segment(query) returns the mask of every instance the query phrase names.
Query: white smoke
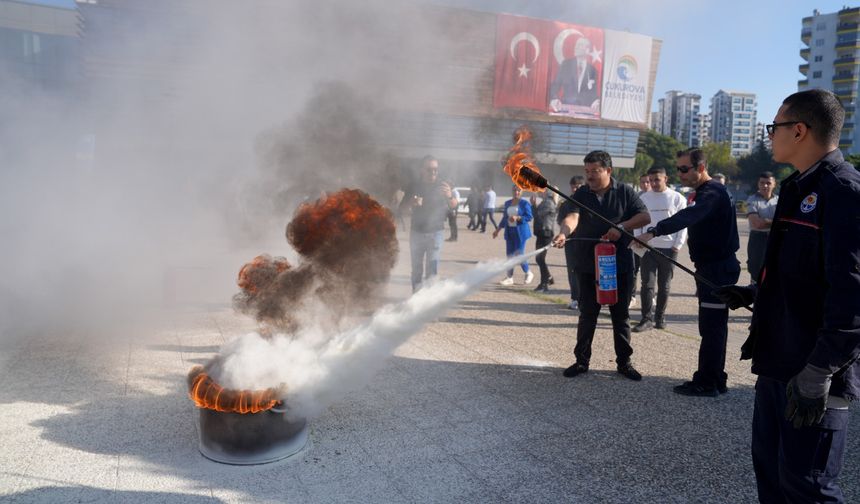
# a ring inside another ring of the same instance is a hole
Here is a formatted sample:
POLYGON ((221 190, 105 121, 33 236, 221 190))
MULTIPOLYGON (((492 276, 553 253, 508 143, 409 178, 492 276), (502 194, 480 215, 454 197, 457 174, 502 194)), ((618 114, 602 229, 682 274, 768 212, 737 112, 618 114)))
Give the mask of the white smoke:
POLYGON ((320 329, 305 330, 295 335, 276 335, 268 340, 254 332, 235 338, 222 347, 220 373, 212 378, 228 389, 259 390, 285 386, 286 400, 292 414, 310 417, 316 416, 331 404, 350 392, 364 385, 381 366, 385 358, 426 324, 440 316, 452 306, 498 274, 533 257, 545 249, 539 249, 533 252, 506 260, 499 260, 483 263, 453 278, 441 280, 422 289, 403 302, 387 305, 376 312, 365 324, 329 337, 320 329))

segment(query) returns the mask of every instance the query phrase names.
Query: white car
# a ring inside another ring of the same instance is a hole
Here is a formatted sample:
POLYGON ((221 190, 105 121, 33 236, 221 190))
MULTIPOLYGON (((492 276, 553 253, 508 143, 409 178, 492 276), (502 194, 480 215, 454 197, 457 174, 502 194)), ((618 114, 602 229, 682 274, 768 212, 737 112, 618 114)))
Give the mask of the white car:
POLYGON ((454 188, 459 194, 458 203, 458 211, 463 212, 467 211, 467 200, 472 188, 467 187, 456 187, 454 188))

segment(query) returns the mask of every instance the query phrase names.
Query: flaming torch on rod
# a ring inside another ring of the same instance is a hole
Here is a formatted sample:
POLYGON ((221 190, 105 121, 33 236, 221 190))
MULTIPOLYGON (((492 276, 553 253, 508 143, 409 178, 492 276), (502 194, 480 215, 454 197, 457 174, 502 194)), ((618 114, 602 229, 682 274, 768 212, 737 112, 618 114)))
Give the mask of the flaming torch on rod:
MULTIPOLYGON (((543 192, 550 190, 618 231, 646 249, 668 261, 692 276, 698 281, 714 290, 719 289, 717 285, 641 240, 623 228, 571 197, 563 193, 556 187, 550 184, 537 167, 530 153, 529 145, 532 135, 528 127, 522 126, 514 133, 514 145, 510 150, 503 169, 511 178, 514 183, 523 190, 535 192, 543 192)), ((547 245, 544 249, 549 249, 553 245, 547 245)), ((744 307, 751 311, 749 306, 744 307)))

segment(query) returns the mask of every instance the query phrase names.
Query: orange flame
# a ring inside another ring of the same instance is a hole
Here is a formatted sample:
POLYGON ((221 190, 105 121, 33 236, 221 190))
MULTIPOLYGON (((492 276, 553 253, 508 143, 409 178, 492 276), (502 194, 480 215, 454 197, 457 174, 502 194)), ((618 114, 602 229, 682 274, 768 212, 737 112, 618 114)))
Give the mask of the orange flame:
POLYGON ((281 257, 273 258, 265 253, 256 257, 250 262, 245 264, 241 269, 238 275, 237 284, 241 289, 249 294, 255 294, 271 282, 275 276, 291 268, 291 266, 285 258, 281 257))
POLYGON ((250 413, 257 413, 271 409, 279 403, 278 390, 272 388, 260 391, 253 391, 226 389, 217 384, 205 371, 204 366, 195 366, 188 374, 189 396, 194 402, 196 406, 221 412, 228 412, 245 414, 250 413))
POLYGON ((520 189, 535 192, 543 192, 546 190, 538 186, 530 180, 522 175, 522 168, 526 167, 538 174, 541 174, 531 154, 530 142, 533 136, 531 131, 525 126, 520 126, 515 132, 513 136, 514 144, 510 150, 504 164, 504 171, 510 176, 512 180, 520 189))

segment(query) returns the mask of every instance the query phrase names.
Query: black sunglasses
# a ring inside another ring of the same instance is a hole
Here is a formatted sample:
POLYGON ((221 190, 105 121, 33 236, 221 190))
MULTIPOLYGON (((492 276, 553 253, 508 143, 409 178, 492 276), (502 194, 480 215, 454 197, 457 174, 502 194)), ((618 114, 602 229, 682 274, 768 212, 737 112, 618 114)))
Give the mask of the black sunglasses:
POLYGON ((677 171, 683 174, 685 174, 692 170, 696 168, 696 166, 682 165, 681 166, 677 166, 677 171))
POLYGON ((782 126, 787 126, 797 124, 804 124, 807 128, 811 128, 808 124, 802 121, 785 121, 787 122, 782 122, 769 124, 765 125, 766 130, 768 135, 774 135, 776 128, 782 126))

